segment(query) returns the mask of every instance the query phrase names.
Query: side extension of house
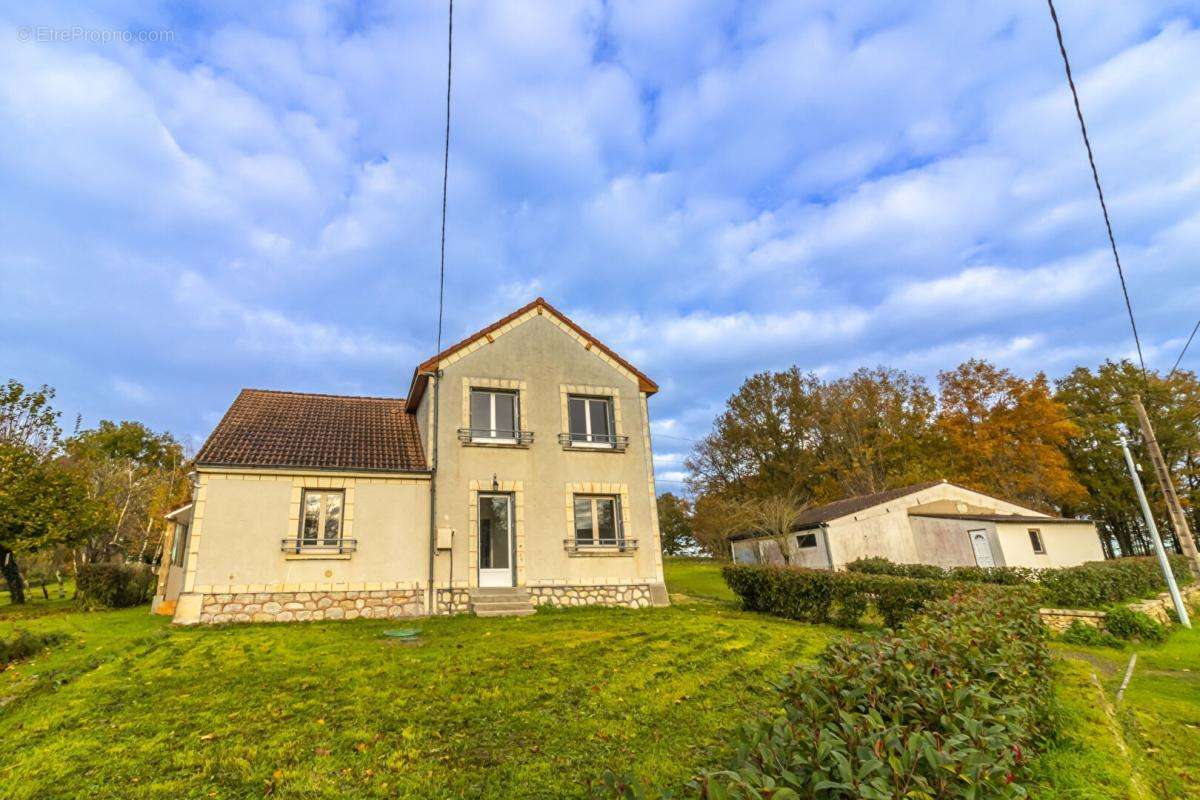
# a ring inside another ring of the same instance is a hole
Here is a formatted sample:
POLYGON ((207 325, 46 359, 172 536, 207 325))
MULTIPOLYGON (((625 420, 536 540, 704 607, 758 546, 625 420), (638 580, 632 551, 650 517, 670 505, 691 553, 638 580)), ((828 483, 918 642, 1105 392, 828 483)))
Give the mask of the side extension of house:
POLYGON ((164 551, 155 608, 180 623, 400 617, 497 609, 519 613, 540 604, 665 605, 647 401, 658 386, 540 298, 419 365, 407 398, 355 397, 243 389, 197 456, 192 505, 172 513, 171 538, 164 551))

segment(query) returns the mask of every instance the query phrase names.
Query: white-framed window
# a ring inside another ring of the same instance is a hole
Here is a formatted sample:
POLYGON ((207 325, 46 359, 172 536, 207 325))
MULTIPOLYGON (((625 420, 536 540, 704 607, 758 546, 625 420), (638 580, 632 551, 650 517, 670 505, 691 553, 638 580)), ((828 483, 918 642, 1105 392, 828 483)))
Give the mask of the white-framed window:
POLYGON ((175 538, 172 544, 172 550, 170 563, 175 566, 183 566, 186 553, 186 548, 189 526, 185 524, 176 524, 175 538))
POLYGON ((304 489, 302 496, 299 542, 299 546, 331 546, 338 545, 342 539, 344 492, 340 490, 316 489, 304 489))
POLYGON ((620 501, 618 497, 605 495, 578 495, 574 495, 574 526, 575 540, 577 544, 619 544, 624 538, 621 520, 620 501))
POLYGON ((479 388, 471 388, 470 393, 470 436, 473 441, 510 442, 517 442, 520 429, 518 392, 514 391, 479 388))
POLYGON ((1046 552, 1043 538, 1040 530, 1030 528, 1028 532, 1033 550, 1035 554, 1045 554, 1046 552))
POLYGON ((572 446, 613 447, 616 441, 612 398, 568 395, 568 427, 569 439, 572 446))
POLYGON ((803 533, 796 536, 796 544, 799 549, 811 549, 817 547, 817 537, 815 533, 803 533))

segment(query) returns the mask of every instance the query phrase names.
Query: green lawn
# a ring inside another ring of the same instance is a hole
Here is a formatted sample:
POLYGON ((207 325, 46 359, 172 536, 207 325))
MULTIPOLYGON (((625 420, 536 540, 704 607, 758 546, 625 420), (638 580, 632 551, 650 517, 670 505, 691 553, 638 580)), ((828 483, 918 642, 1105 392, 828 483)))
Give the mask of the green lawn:
MULTIPOLYGON (((1139 663, 1121 706, 1116 705, 1115 696, 1132 650, 1120 651, 1104 648, 1076 648, 1054 644, 1058 657, 1056 685, 1061 717, 1061 735, 1035 760, 1033 797, 1045 800, 1168 800, 1200 797, 1200 629, 1189 631, 1177 630, 1166 644, 1153 648, 1139 648, 1139 663)), ((733 600, 734 596, 722 582, 719 563, 700 559, 665 559, 667 587, 673 593, 733 600)))
POLYGON ((695 597, 731 601, 736 601, 735 596, 724 581, 720 573, 720 563, 710 559, 675 557, 665 557, 664 562, 665 579, 669 592, 673 594, 680 593, 695 597))
MULTIPOLYGON (((18 629, 68 634, 70 641, 0 673, 0 792, 6 798, 170 798, 585 797, 607 769, 629 773, 665 788, 679 787, 698 770, 724 764, 731 734, 744 719, 774 700, 766 685, 796 663, 812 659, 838 631, 740 612, 729 599, 715 563, 671 558, 665 568, 675 605, 666 609, 548 609, 522 619, 440 618, 420 621, 422 645, 394 645, 380 634, 397 623, 374 620, 180 629, 142 608, 93 614, 53 606, 33 615, 0 615, 0 638, 18 629)), ((1113 700, 1129 653, 1054 645, 1061 661, 1056 678, 1064 732, 1035 762, 1031 796, 1044 800, 1131 800, 1200 797, 1200 632, 1177 632, 1166 645, 1141 651, 1137 673, 1120 707, 1113 700)))
POLYGON ((1166 644, 1152 648, 1137 647, 1138 660, 1134 675, 1119 707, 1114 700, 1133 649, 1119 651, 1107 648, 1084 648, 1055 645, 1065 664, 1059 683, 1059 695, 1066 716, 1062 740, 1039 764, 1045 779, 1044 790, 1035 796, 1057 799, 1116 800, 1147 798, 1169 800, 1200 797, 1200 630, 1176 630, 1166 644))
POLYGON ((31 586, 26 592, 26 603, 19 605, 12 605, 10 594, 6 589, 0 589, 0 619, 14 616, 27 616, 58 612, 69 608, 73 605, 74 579, 65 581, 61 591, 57 583, 46 584, 44 593, 40 585, 31 586))
POLYGON ((91 797, 339 798, 346 797, 579 797, 611 767, 666 786, 679 786, 698 770, 724 761, 728 734, 751 712, 772 700, 762 689, 794 663, 812 658, 836 631, 738 612, 723 603, 698 602, 638 611, 607 609, 543 610, 526 619, 482 619, 466 616, 421 620, 422 646, 393 645, 379 634, 396 623, 367 621, 179 629, 141 609, 89 614, 74 612, 0 621, 0 637, 17 628, 68 633, 72 641, 0 674, 0 785, 6 798, 91 797))

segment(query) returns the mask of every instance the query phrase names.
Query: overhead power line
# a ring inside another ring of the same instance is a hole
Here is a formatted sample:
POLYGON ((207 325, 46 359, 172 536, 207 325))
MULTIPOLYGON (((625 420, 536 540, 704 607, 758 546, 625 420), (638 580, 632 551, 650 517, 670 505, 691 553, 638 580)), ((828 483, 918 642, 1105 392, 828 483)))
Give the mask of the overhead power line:
POLYGON ((1145 362, 1128 290, 1099 177, 1091 145, 1066 49, 1060 24, 1053 0, 1047 0, 1067 78, 1072 95, 1076 112, 1104 219, 1106 228, 1134 338, 1144 383, 1148 384, 1145 362))
POLYGON ((1198 320, 1191 333, 1180 354, 1167 377, 1168 382, 1173 377, 1188 350, 1200 327, 1200 320, 1198 320))
POLYGON ((438 315, 436 353, 441 354, 442 348, 444 309, 446 229, 448 188, 448 162, 451 126, 452 47, 453 41, 453 0, 449 0, 448 27, 448 43, 445 132, 444 138, 443 179, 442 194, 439 280, 438 315))

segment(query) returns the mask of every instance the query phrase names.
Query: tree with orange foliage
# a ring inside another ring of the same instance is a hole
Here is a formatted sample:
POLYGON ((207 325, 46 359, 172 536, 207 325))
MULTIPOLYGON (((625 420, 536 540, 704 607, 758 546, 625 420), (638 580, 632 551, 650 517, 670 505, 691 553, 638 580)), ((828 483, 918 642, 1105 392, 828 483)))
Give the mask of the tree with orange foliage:
POLYGON ((1044 373, 1025 380, 984 360, 972 359, 952 370, 939 373, 940 403, 936 424, 943 437, 946 478, 981 491, 1029 506, 1054 509, 1082 500, 1087 492, 1073 474, 1064 451, 1070 439, 1081 431, 1069 417, 1066 407, 1054 397, 1044 373))

